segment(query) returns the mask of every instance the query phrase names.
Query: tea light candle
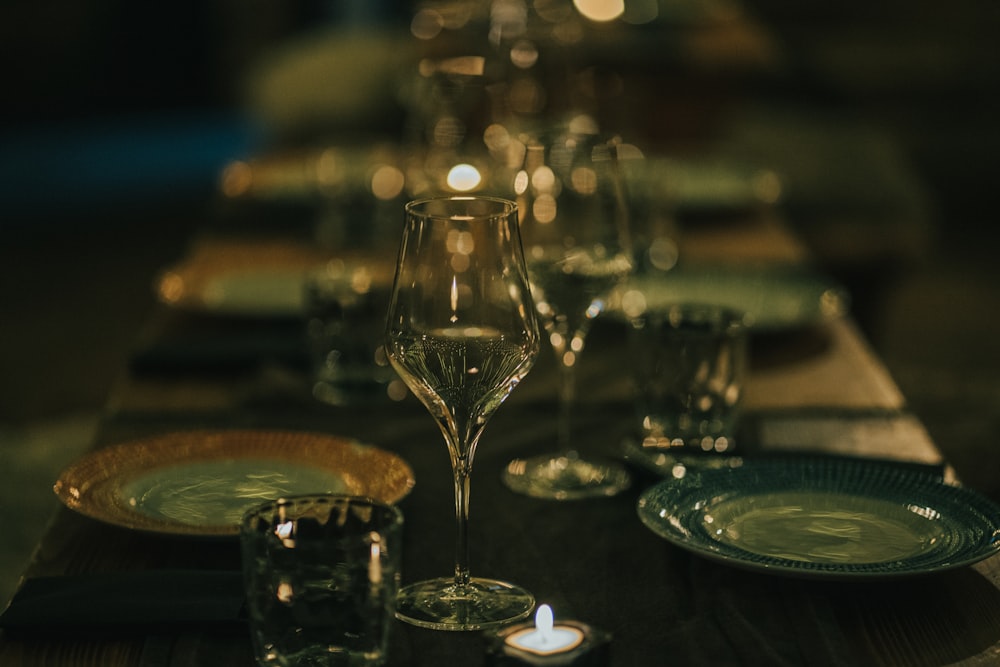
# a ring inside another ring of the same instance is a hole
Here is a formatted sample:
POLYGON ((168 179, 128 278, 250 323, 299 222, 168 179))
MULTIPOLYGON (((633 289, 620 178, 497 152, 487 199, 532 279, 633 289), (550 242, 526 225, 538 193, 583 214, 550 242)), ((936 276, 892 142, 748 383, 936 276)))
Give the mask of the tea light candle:
POLYGON ((607 645, 611 636, 577 621, 565 621, 555 622, 551 606, 542 604, 536 612, 534 624, 521 624, 503 629, 494 636, 490 647, 491 663, 494 667, 510 667, 528 665, 535 667, 558 667, 567 666, 582 667, 607 665, 607 645))
POLYGON ((513 647, 539 655, 549 655, 566 652, 578 646, 583 642, 584 636, 583 632, 577 628, 563 625, 555 628, 553 614, 550 606, 543 604, 538 609, 535 616, 535 628, 524 628, 509 635, 505 641, 513 647))

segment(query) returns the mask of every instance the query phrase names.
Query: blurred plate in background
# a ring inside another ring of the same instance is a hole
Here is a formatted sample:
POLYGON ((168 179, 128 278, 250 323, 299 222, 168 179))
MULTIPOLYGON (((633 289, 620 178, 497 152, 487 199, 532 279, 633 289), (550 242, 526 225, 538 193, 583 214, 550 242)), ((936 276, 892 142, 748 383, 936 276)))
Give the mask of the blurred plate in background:
POLYGON ((636 315, 644 309, 654 309, 678 303, 707 303, 725 306, 745 312, 748 324, 756 331, 777 331, 819 324, 846 315, 849 305, 848 293, 832 279, 809 269, 790 266, 743 267, 707 266, 679 266, 669 271, 632 277, 627 283, 620 299, 612 305, 620 316, 636 315))

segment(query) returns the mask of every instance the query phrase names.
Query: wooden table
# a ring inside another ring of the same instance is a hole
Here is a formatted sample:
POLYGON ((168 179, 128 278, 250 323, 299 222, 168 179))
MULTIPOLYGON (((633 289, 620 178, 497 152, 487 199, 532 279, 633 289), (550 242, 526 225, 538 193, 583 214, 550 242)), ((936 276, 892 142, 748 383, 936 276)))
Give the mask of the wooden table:
MULTIPOLYGON (((672 546, 642 526, 635 511, 638 494, 657 480, 639 471, 632 489, 614 498, 560 503, 535 500, 510 493, 500 482, 500 471, 510 459, 550 447, 554 439, 554 362, 546 355, 489 424, 478 452, 472 487, 471 561, 474 574, 506 578, 526 586, 564 618, 576 618, 613 633, 612 665, 985 665, 1000 662, 1000 557, 967 568, 902 581, 835 583, 784 578, 719 565, 672 546)), ((344 409, 321 405, 310 398, 301 369, 287 366, 277 354, 260 356, 254 363, 204 371, 193 366, 166 372, 136 365, 123 375, 111 398, 95 447, 165 432, 198 428, 263 428, 328 432, 355 438, 399 453, 413 466, 418 485, 400 504, 406 517, 405 582, 451 572, 453 505, 448 458, 434 421, 415 400, 344 409)), ((753 425, 755 446, 895 459, 946 469, 941 457, 886 370, 848 317, 820 325, 807 334, 822 342, 812 353, 783 360, 771 347, 756 347, 746 398, 747 422, 753 425)), ((0 640, 0 665, 121 667, 250 665, 251 659, 245 628, 227 626, 148 628, 141 626, 80 634, 50 627, 30 634, 7 632, 0 640)), ((27 576, 171 570, 238 570, 239 556, 235 541, 171 537, 123 530, 64 510, 57 513, 34 558, 27 576)), ((618 374, 621 331, 610 323, 596 328, 580 367, 583 409, 576 411, 576 431, 582 451, 612 455, 631 426, 627 379, 618 374)), ((801 249, 773 214, 753 216, 738 227, 691 229, 681 247, 706 259, 725 254, 732 261, 806 261, 801 249)), ((477 633, 439 633, 396 624, 391 665, 484 665, 483 638, 477 633)), ((154 345, 181 331, 186 337, 289 333, 293 324, 244 320, 220 324, 215 318, 163 306, 140 347, 154 345)))

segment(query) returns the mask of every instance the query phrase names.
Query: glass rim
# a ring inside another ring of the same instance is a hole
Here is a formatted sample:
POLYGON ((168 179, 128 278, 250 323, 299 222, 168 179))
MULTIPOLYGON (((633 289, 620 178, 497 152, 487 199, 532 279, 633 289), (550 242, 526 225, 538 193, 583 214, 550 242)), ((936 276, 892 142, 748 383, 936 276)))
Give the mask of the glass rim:
POLYGON ((751 328, 752 316, 747 312, 731 305, 709 302, 684 301, 668 303, 647 308, 643 313, 637 316, 641 319, 653 317, 664 318, 670 321, 706 324, 721 330, 743 331, 751 328))
POLYGON ((252 521, 257 518, 273 512, 281 507, 291 507, 309 501, 344 502, 351 505, 365 505, 385 511, 392 519, 382 528, 403 525, 404 518, 401 510, 395 505, 374 497, 354 494, 340 493, 305 493, 283 496, 257 504, 245 510, 240 521, 241 530, 252 526, 252 521))
POLYGON ((416 199, 406 203, 404 208, 407 215, 432 220, 448 220, 480 218, 505 218, 517 212, 517 203, 512 200, 497 196, 489 195, 478 195, 466 194, 464 195, 449 195, 425 197, 416 199), (462 201, 479 201, 497 205, 499 209, 479 214, 467 213, 434 213, 417 209, 434 203, 453 202, 460 202, 462 201))

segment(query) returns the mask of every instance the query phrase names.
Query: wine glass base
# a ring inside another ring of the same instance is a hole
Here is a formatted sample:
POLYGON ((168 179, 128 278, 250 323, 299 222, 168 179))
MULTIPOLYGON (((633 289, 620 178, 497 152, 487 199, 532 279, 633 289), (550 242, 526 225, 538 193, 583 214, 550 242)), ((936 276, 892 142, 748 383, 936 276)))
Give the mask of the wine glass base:
POLYGON ((533 595, 524 589, 512 584, 490 579, 472 578, 466 586, 457 586, 453 578, 439 578, 415 583, 402 588, 397 596, 396 617, 402 621, 420 627, 438 630, 460 631, 481 630, 525 619, 530 615, 535 603, 533 595))
POLYGON ((630 475, 623 465, 612 461, 590 462, 573 455, 558 454, 513 460, 503 472, 503 480, 509 488, 519 493, 542 499, 567 500, 613 496, 627 489, 631 482, 630 475))

